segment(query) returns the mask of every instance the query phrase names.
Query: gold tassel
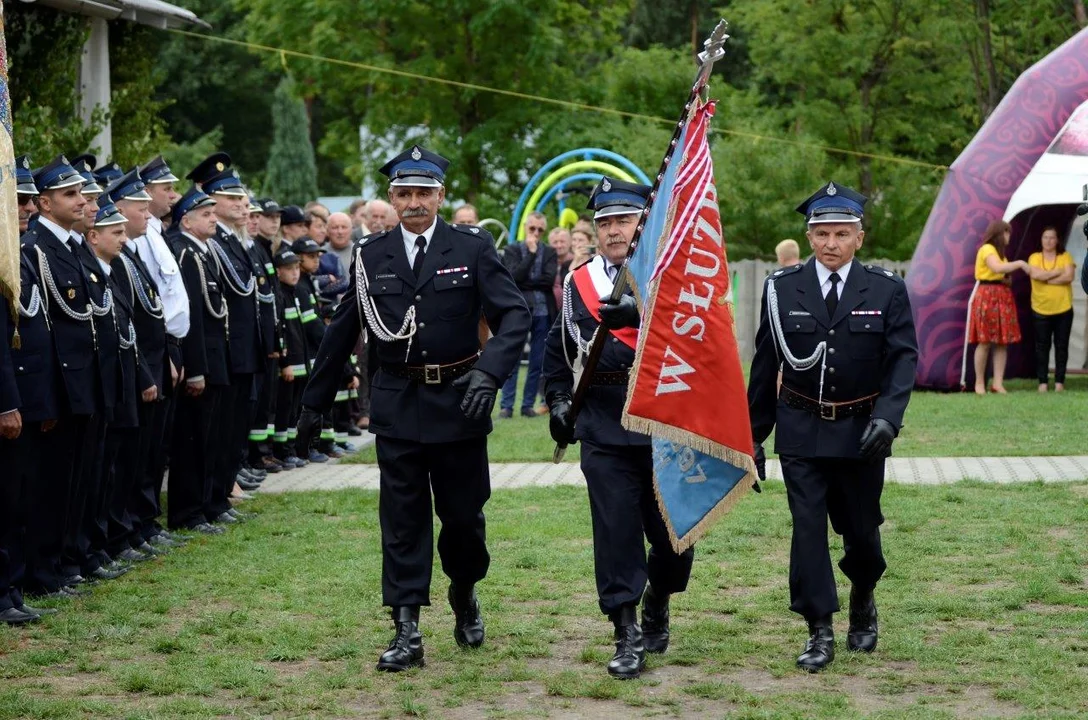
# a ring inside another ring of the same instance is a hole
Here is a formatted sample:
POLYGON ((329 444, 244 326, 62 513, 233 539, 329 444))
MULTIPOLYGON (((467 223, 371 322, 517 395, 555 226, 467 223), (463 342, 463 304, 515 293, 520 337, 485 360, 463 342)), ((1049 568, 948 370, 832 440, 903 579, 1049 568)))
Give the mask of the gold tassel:
POLYGON ((12 348, 16 350, 21 349, 21 337, 19 331, 16 329, 13 334, 12 341, 12 348))

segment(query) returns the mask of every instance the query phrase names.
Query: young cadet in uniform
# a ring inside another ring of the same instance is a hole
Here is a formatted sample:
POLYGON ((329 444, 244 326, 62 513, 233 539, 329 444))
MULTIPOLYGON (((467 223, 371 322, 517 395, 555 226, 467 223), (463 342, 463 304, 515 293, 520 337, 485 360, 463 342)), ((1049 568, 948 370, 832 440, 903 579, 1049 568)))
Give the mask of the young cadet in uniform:
POLYGON ((208 523, 208 516, 212 501, 212 482, 224 421, 220 406, 221 398, 230 382, 229 309, 218 264, 212 255, 210 244, 217 231, 216 201, 195 187, 177 201, 172 211, 173 226, 172 243, 189 301, 190 328, 181 346, 186 378, 179 384, 173 429, 170 472, 168 478, 168 526, 172 529, 191 529, 207 534, 223 533, 222 528, 208 523))
POLYGON ((877 613, 873 591, 886 567, 879 532, 885 460, 899 431, 914 382, 917 345, 906 286, 895 273, 858 262, 853 256, 863 243, 862 219, 865 196, 831 181, 796 209, 807 218, 807 236, 814 253, 807 263, 775 271, 766 281, 748 394, 759 478, 765 478, 762 443, 776 428, 775 451, 779 454, 793 522, 790 568, 790 609, 807 619, 810 637, 796 663, 809 672, 819 671, 834 659, 832 616, 840 607, 827 539, 827 520, 843 538, 844 556, 838 565, 851 582, 848 647, 852 651, 873 652, 878 640, 877 613), (779 366, 782 370, 781 391, 776 388, 779 366))
POLYGON ((454 638, 459 645, 477 647, 484 641, 484 626, 474 586, 485 577, 489 565, 483 508, 490 495, 486 437, 492 428, 491 415, 499 380, 507 377, 518 360, 529 330, 530 316, 522 296, 497 254, 490 234, 476 227, 452 228, 437 215, 446 193, 443 182, 448 160, 416 146, 387 163, 380 171, 390 179, 389 198, 399 212, 401 224, 356 246, 350 286, 327 329, 305 394, 298 427, 300 442, 311 440, 321 426, 321 415, 331 408, 346 363, 364 326, 370 337, 372 381, 370 431, 375 434, 380 476, 380 512, 383 552, 383 603, 391 607, 397 633, 377 664, 379 670, 400 671, 423 663, 422 637, 418 627, 420 606, 429 604, 433 547, 431 501, 442 524, 437 544, 444 571, 452 580, 448 596, 455 613, 454 638), (481 353, 477 326, 482 313, 495 333, 481 353))
MULTIPOLYGON (((116 258, 111 259, 111 280, 132 310, 140 359, 146 365, 156 389, 153 394, 140 387, 141 401, 137 406, 138 429, 133 442, 126 442, 117 460, 117 487, 110 511, 110 553, 116 556, 131 547, 149 555, 156 552, 149 540, 157 535, 142 528, 140 516, 145 516, 145 522, 154 523, 158 506, 154 502, 158 489, 146 487, 148 471, 160 466, 160 460, 153 456, 161 453, 165 406, 161 398, 172 388, 173 379, 167 352, 167 330, 165 320, 165 303, 154 278, 157 274, 146 264, 133 246, 135 238, 146 240, 151 214, 152 197, 138 172, 134 169, 108 187, 106 194, 126 219, 124 227, 127 240, 116 258)), ((160 547, 169 547, 175 543, 163 537, 154 544, 160 547)), ((161 487, 162 475, 157 480, 161 487)))
MULTIPOLYGON (((317 297, 313 279, 318 270, 321 257, 326 251, 311 238, 307 236, 293 242, 291 248, 300 261, 300 276, 295 289, 295 296, 299 301, 302 315, 301 319, 308 341, 313 348, 319 347, 325 331, 325 326, 318 314, 317 297)), ((342 457, 343 453, 335 447, 335 435, 331 410, 325 414, 320 435, 312 448, 298 448, 299 456, 312 462, 320 463, 327 462, 330 457, 342 457)))
POLYGON ((582 441, 581 466, 587 482, 593 528, 596 583, 601 611, 611 619, 615 628, 616 652, 606 668, 611 675, 622 679, 637 678, 645 666, 645 652, 665 653, 670 639, 669 610, 670 594, 685 591, 692 567, 694 548, 677 555, 673 550, 665 523, 660 513, 653 488, 653 464, 649 436, 626 431, 620 423, 640 320, 634 297, 627 294, 619 304, 606 303, 627 253, 651 187, 604 177, 590 196, 589 209, 593 211, 600 253, 566 278, 562 310, 548 337, 544 362, 546 397, 551 413, 550 431, 556 442, 582 441), (600 325, 611 331, 575 428, 569 414, 574 384, 573 372, 568 360, 584 349, 600 325), (635 617, 640 598, 643 602, 641 627, 635 617), (647 560, 645 539, 651 546, 647 560))
POLYGON ((116 397, 107 428, 98 484, 99 491, 88 508, 87 529, 91 558, 84 567, 85 576, 97 579, 111 579, 123 575, 123 569, 109 569, 110 560, 137 561, 149 559, 153 554, 136 550, 126 541, 111 540, 111 517, 127 498, 133 469, 132 463, 121 458, 124 454, 134 452, 139 440, 139 404, 151 402, 157 397, 158 387, 137 346, 134 310, 124 289, 117 281, 111 264, 120 256, 126 237, 126 219, 110 197, 140 199, 143 188, 134 171, 115 182, 101 198, 94 225, 87 230, 86 243, 95 254, 99 269, 91 283, 99 287, 103 296, 108 292, 112 302, 107 322, 100 326, 99 334, 103 365, 116 382, 116 397), (102 333, 101 328, 112 323, 112 332, 102 333))
MULTIPOLYGON (((267 229, 266 212, 272 212, 278 221, 279 205, 269 199, 261 200, 250 198, 250 224, 247 228, 252 242, 249 251, 257 265, 263 272, 258 282, 259 297, 264 300, 261 316, 263 337, 272 341, 271 350, 267 355, 263 374, 258 380, 258 396, 249 436, 248 466, 253 470, 275 473, 281 470, 282 466, 273 460, 271 444, 273 440, 274 412, 279 381, 280 350, 282 346, 281 310, 278 306, 278 281, 273 262, 273 235, 267 238, 261 234, 261 229, 267 229)), ((245 483, 242 488, 253 488, 252 483, 245 483)))
POLYGON ((67 566, 62 556, 64 548, 73 544, 82 520, 87 478, 94 474, 105 408, 98 356, 98 346, 91 303, 90 281, 82 260, 81 240, 71 230, 82 218, 87 201, 80 191, 85 181, 62 155, 34 173, 34 182, 39 191, 37 220, 21 238, 23 250, 38 273, 42 284, 43 303, 51 323, 62 389, 59 418, 50 441, 50 451, 44 459, 41 475, 55 483, 53 511, 61 515, 61 537, 47 536, 41 550, 44 563, 53 567, 39 567, 36 579, 43 594, 70 596, 83 593, 66 583, 80 581, 77 564, 67 566))
MULTIPOLYGON (((157 298, 165 326, 166 357, 163 384, 160 388, 160 399, 149 406, 141 406, 142 413, 150 413, 150 417, 141 420, 141 442, 148 444, 146 449, 141 448, 141 462, 130 505, 136 530, 153 546, 167 546, 181 542, 180 538, 165 534, 158 520, 161 516, 160 491, 166 468, 171 424, 175 399, 174 388, 184 372, 181 355, 181 341, 189 330, 189 301, 177 262, 165 238, 164 218, 169 218, 171 208, 180 197, 174 186, 179 181, 161 156, 156 156, 138 170, 150 198, 149 215, 144 233, 126 243, 126 254, 132 249, 150 273, 150 278, 158 292, 157 298)), ((138 338, 143 344, 145 332, 138 327, 138 338)))
POLYGON ((309 342, 302 320, 303 310, 297 294, 300 274, 300 258, 287 245, 283 245, 274 259, 278 280, 278 307, 281 313, 283 333, 283 343, 281 355, 278 361, 278 374, 273 453, 287 468, 301 467, 300 454, 308 454, 308 449, 298 449, 296 427, 303 390, 317 347, 309 342))
POLYGON ((258 298, 258 281, 263 278, 264 269, 258 267, 246 250, 238 234, 244 227, 248 214, 248 195, 236 171, 229 168, 231 158, 225 153, 215 153, 204 160, 187 176, 216 201, 214 207, 218 220, 216 234, 208 243, 217 264, 230 311, 230 344, 231 382, 223 391, 219 410, 224 420, 223 430, 216 439, 218 454, 208 520, 228 524, 238 522, 239 512, 232 508, 229 499, 242 468, 242 461, 248 453, 248 437, 255 395, 255 375, 264 370, 264 361, 268 354, 261 331, 260 312, 265 307, 258 298))
MULTIPOLYGON (((38 579, 42 563, 41 548, 45 538, 51 537, 58 547, 61 535, 60 516, 55 505, 56 497, 51 495, 57 479, 44 476, 41 471, 48 435, 58 418, 57 373, 48 315, 42 300, 42 287, 27 255, 20 253, 20 292, 15 309, 19 317, 18 328, 11 321, 13 307, 0 294, 0 466, 11 470, 0 485, 0 620, 12 626, 35 622, 42 616, 57 611, 36 609, 24 603, 23 591, 34 592, 58 580, 51 566, 45 568, 44 580, 38 579)), ((21 227, 34 211, 33 199, 38 193, 31 176, 29 158, 22 156, 16 159, 16 175, 21 227)))

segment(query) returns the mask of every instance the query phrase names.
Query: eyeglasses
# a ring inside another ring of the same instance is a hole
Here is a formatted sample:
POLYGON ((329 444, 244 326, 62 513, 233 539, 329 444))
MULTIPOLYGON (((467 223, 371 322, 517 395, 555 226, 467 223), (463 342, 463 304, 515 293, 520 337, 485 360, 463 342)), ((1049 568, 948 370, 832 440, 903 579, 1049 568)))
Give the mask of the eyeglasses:
POLYGON ((527 226, 526 231, 531 234, 543 234, 546 228, 543 227, 531 226, 527 226))

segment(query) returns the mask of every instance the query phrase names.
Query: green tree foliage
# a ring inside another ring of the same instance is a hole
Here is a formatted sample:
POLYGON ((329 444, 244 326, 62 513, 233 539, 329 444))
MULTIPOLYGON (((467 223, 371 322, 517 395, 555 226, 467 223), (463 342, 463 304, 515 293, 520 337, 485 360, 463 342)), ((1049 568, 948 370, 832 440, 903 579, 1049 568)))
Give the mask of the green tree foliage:
POLYGON ((155 97, 155 86, 164 81, 165 75, 154 59, 163 38, 162 31, 145 26, 127 22, 113 22, 109 27, 111 91, 110 112, 113 147, 113 159, 126 169, 145 162, 159 153, 171 140, 163 113, 174 101, 155 97))
POLYGON ((269 152, 267 168, 264 177, 263 190, 281 203, 302 205, 318 196, 317 176, 308 118, 304 104, 294 93, 294 82, 286 76, 276 88, 272 109, 273 141, 269 152))

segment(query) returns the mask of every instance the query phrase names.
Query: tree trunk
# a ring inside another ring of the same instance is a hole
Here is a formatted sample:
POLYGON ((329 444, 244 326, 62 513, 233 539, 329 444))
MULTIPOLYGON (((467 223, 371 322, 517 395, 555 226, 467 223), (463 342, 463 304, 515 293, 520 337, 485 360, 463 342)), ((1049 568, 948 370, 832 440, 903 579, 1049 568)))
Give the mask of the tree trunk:
POLYGON ((982 69, 985 73, 986 85, 985 104, 980 108, 983 121, 990 116, 1000 98, 1000 92, 997 71, 993 55, 991 21, 991 0, 976 0, 976 15, 978 20, 980 35, 982 69))
POLYGON ((699 40, 698 23, 698 0, 692 0, 690 7, 690 17, 691 37, 693 56, 697 57, 702 50, 699 40))
POLYGON ((1084 0, 1073 0, 1074 12, 1078 25, 1082 27, 1088 26, 1088 11, 1085 6, 1084 0))

